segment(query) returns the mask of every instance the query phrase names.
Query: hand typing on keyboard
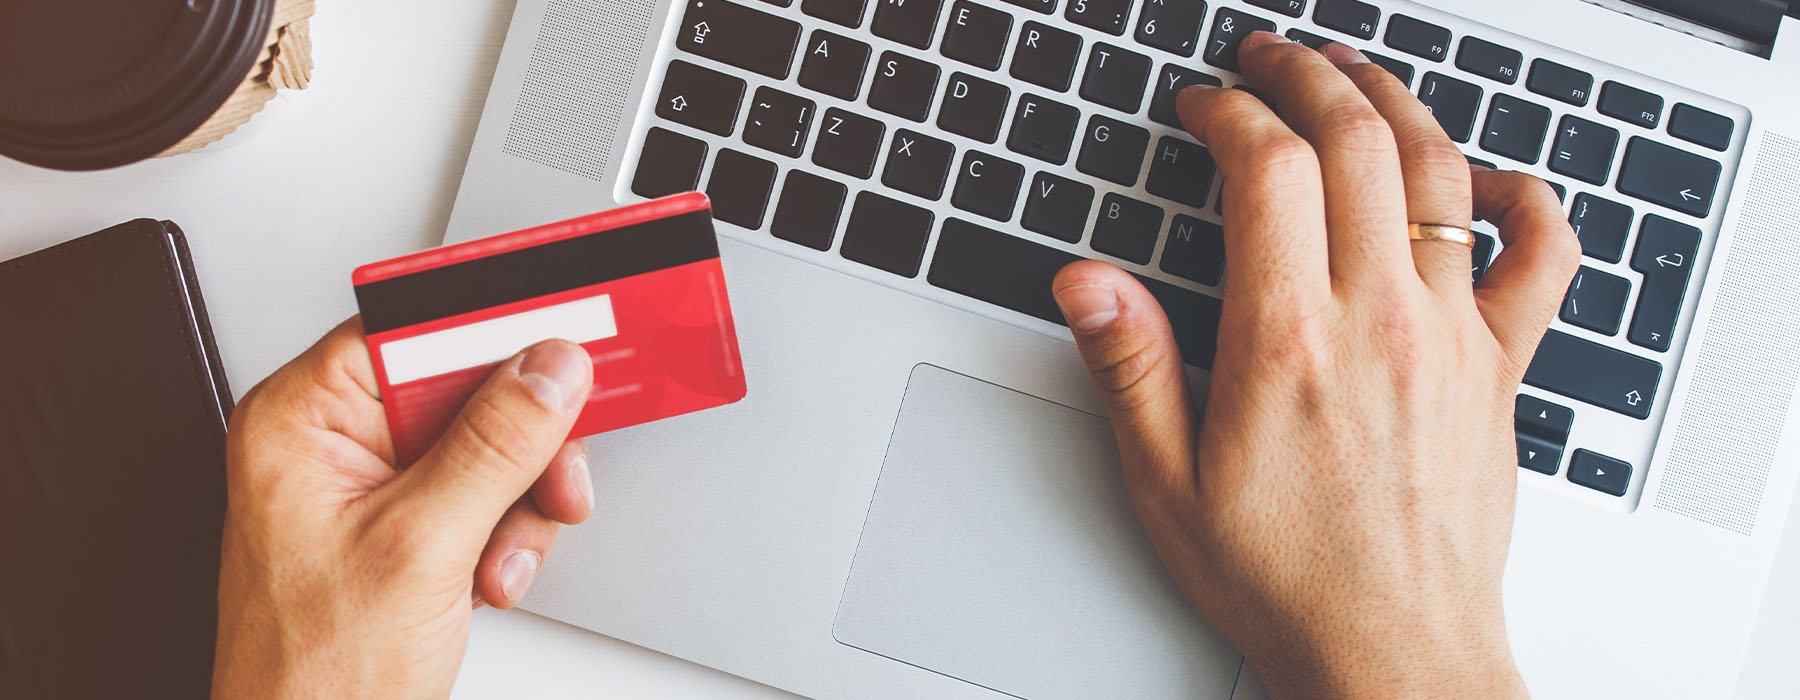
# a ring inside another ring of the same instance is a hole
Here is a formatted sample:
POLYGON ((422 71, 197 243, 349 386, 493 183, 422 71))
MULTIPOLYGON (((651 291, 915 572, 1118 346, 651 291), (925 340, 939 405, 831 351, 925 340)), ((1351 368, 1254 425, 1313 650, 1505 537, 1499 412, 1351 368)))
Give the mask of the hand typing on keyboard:
POLYGON ((1177 98, 1180 121, 1215 154, 1224 182, 1227 277, 1214 372, 1203 415, 1192 410, 1181 356, 1163 309, 1135 277, 1103 262, 1077 262, 1055 277, 1054 292, 1111 411, 1134 503, 1165 564, 1201 614, 1241 650, 1276 697, 1523 697, 1526 691, 1511 659, 1501 602, 1501 576, 1509 546, 1516 482, 1513 416, 1516 390, 1576 271, 1582 251, 1552 190, 1533 176, 1471 168, 1426 107, 1395 76, 1344 45, 1327 45, 1322 54, 1270 33, 1245 37, 1238 58, 1249 81, 1277 107, 1273 110, 1247 92, 1196 85, 1177 98), (1506 248, 1471 289, 1469 247, 1442 239, 1409 242, 1408 223, 1468 226, 1473 215, 1498 225, 1506 248))

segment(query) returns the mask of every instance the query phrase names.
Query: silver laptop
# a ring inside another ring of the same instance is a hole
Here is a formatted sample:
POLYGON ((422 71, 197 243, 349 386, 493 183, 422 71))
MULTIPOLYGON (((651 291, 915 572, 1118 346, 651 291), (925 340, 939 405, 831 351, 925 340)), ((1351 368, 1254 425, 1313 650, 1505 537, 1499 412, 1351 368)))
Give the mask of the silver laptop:
MULTIPOLYGON (((1558 186, 1587 256, 1518 397, 1519 513, 1505 591, 1510 632, 1526 681, 1543 697, 1724 697, 1732 690, 1800 471, 1800 229, 1800 19, 1783 19, 1780 0, 1593 2, 1578 0, 682 0, 520 0, 466 170, 447 241, 470 239, 694 188, 713 199, 751 390, 742 404, 595 438, 597 502, 593 521, 566 533, 526 607, 537 613, 808 696, 823 698, 1244 698, 1261 694, 1238 654, 1189 610, 1152 555, 1123 494, 1109 428, 1047 291, 1052 273, 1075 258, 1105 259, 1141 276, 1170 311, 1198 388, 1204 389, 1215 343, 1223 260, 1215 167, 1173 120, 1172 95, 1192 82, 1236 85, 1236 43, 1256 28, 1362 48, 1418 92, 1472 160, 1536 174, 1558 186)), ((1471 272, 1479 278, 1495 250, 1489 229, 1471 272)))

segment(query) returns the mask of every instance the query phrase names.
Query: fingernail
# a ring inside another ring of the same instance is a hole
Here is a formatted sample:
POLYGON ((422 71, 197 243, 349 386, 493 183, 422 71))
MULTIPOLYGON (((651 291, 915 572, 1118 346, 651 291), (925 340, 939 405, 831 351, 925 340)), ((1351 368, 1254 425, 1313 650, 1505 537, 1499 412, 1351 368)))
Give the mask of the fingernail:
POLYGON ((520 377, 542 404, 549 408, 560 411, 570 411, 586 400, 587 382, 585 365, 591 364, 586 353, 571 343, 546 343, 535 347, 526 354, 519 367, 520 377))
POLYGON ((511 555, 503 562, 501 572, 501 585, 503 593, 509 601, 516 604, 530 587, 541 563, 540 557, 532 550, 521 550, 511 555))
POLYGON ((1115 291, 1109 287, 1094 285, 1084 285, 1065 289, 1055 295, 1056 301, 1073 328, 1088 332, 1101 330, 1119 316, 1119 300, 1115 291))
POLYGON ((1322 54, 1335 64, 1345 65, 1369 63, 1370 61, 1365 54, 1354 48, 1338 42, 1332 42, 1325 45, 1321 50, 1322 54))
POLYGON ((1270 44, 1293 43, 1289 38, 1273 32, 1259 30, 1253 32, 1243 40, 1243 44, 1240 48, 1240 52, 1246 49, 1251 49, 1270 44))
POLYGON ((1481 173, 1493 171, 1493 168, 1480 164, 1470 162, 1469 166, 1471 173, 1481 173))
POLYGON ((576 478, 586 509, 591 513, 594 503, 594 497, 593 484, 590 470, 589 459, 584 448, 582 452, 577 454, 575 462, 576 478))
POLYGON ((471 609, 477 609, 483 606, 484 600, 479 593, 472 593, 471 609))

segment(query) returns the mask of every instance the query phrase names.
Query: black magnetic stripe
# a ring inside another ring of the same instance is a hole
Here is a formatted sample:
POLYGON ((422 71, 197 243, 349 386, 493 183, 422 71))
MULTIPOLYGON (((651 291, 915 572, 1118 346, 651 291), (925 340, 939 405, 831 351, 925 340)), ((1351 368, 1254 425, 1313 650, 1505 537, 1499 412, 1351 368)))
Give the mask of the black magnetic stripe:
POLYGON ((703 210, 633 225, 357 286, 355 292, 366 334, 372 334, 460 314, 717 257, 719 253, 709 211, 703 210))

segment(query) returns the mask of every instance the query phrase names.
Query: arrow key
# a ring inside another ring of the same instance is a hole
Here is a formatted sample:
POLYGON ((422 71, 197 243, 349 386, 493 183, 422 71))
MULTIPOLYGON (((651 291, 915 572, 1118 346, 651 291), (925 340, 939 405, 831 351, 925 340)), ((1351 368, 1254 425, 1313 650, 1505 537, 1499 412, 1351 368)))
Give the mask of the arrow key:
POLYGON ((1628 337, 1633 344, 1659 351, 1667 351, 1682 308, 1701 234, 1697 228, 1649 213, 1641 224, 1638 243, 1632 259, 1632 268, 1644 274, 1644 281, 1628 337))
POLYGON ((736 118, 745 90, 745 81, 680 60, 670 62, 664 78, 656 109, 657 115, 664 119, 723 136, 730 136, 734 129, 736 118))
POLYGON ((1632 467, 1629 463, 1583 449, 1576 449, 1571 459, 1568 476, 1570 481, 1614 496, 1623 496, 1627 492, 1631 477, 1632 467))
POLYGON ((1515 407, 1515 431, 1519 466, 1546 474, 1554 474, 1558 471, 1563 451, 1568 440, 1574 416, 1573 410, 1530 396, 1521 394, 1517 397, 1515 407))

